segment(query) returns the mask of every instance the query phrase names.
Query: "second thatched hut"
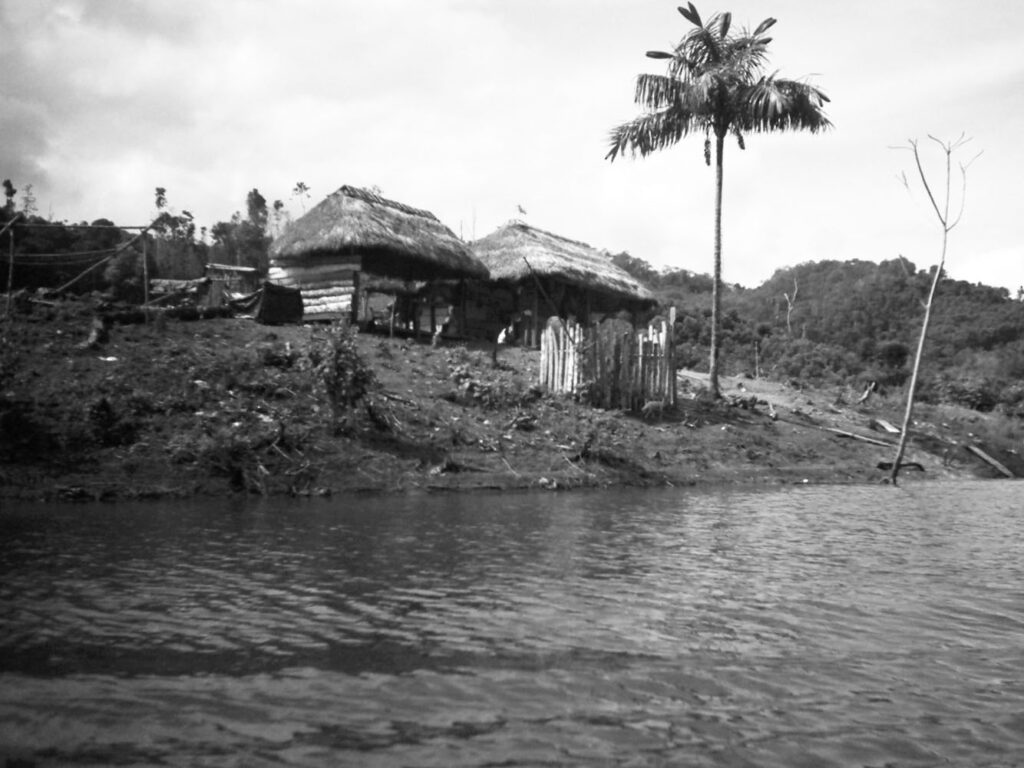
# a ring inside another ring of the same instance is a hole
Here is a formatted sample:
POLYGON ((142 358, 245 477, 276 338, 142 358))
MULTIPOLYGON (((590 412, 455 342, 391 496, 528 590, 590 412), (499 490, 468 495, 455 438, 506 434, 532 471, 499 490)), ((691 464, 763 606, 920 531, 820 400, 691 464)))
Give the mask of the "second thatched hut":
MULTIPOLYGON (((269 278, 273 283, 301 288, 306 320, 328 320, 347 316, 354 322, 362 320, 360 309, 368 287, 387 285, 381 278, 409 286, 408 295, 413 293, 412 283, 468 278, 487 278, 487 270, 462 241, 430 212, 387 199, 362 188, 342 186, 290 226, 271 246, 269 278)), ((392 308, 404 292, 395 290, 392 308)))
POLYGON ((464 303, 465 335, 491 337, 511 323, 515 339, 528 346, 539 346, 540 332, 549 318, 574 319, 584 324, 623 312, 633 315, 653 307, 656 302, 650 290, 612 262, 608 254, 583 243, 536 228, 519 221, 513 221, 471 244, 473 252, 490 272, 490 281, 473 283, 464 303))

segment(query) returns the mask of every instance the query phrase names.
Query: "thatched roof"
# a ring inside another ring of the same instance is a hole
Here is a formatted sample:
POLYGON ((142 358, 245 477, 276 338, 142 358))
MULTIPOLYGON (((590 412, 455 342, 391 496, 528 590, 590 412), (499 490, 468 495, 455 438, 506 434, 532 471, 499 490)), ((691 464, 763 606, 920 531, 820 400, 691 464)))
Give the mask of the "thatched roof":
POLYGON ((652 292, 610 260, 608 255, 582 242, 571 240, 520 222, 510 222, 488 235, 469 244, 474 253, 489 269, 493 280, 516 282, 531 279, 531 269, 536 275, 558 278, 576 286, 633 300, 654 301, 652 292))
POLYGON ((430 212, 385 199, 364 189, 342 186, 295 222, 270 245, 271 263, 296 263, 311 257, 358 254, 363 257, 363 269, 381 275, 409 279, 426 279, 472 277, 487 277, 486 269, 459 238, 430 212))

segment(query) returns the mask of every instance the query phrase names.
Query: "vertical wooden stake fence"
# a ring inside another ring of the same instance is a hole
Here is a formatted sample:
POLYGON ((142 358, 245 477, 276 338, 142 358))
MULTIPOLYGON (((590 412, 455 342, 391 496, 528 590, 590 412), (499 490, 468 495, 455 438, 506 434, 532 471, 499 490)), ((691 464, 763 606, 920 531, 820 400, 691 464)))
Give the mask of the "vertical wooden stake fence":
POLYGON ((593 406, 639 411, 647 401, 658 401, 674 407, 677 396, 672 331, 675 321, 675 309, 671 308, 668 320, 639 331, 624 329, 621 324, 594 325, 588 328, 573 322, 550 323, 541 333, 540 385, 548 391, 578 396, 585 391, 593 406))

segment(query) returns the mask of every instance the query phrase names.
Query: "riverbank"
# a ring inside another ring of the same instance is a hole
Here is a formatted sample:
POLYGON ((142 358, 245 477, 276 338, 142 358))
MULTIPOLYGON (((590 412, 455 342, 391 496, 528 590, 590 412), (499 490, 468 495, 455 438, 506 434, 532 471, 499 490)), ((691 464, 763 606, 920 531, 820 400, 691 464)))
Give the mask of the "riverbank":
MULTIPOLYGON (((545 395, 537 387, 537 352, 502 346, 495 365, 490 346, 447 343, 436 348, 423 341, 359 333, 355 349, 378 381, 366 403, 336 422, 313 369, 330 329, 322 326, 264 326, 243 318, 159 321, 111 326, 106 334, 93 330, 94 306, 86 301, 68 301, 17 312, 0 327, 0 496, 43 499, 119 499, 247 493, 311 495, 632 486, 751 485, 790 483, 879 483, 889 474, 878 465, 893 459, 895 436, 878 430, 882 422, 899 423, 900 402, 871 399, 859 406, 854 389, 801 390, 762 380, 724 379, 725 403, 703 399, 701 374, 681 373, 679 408, 647 417, 593 409, 565 397, 545 395)), ((984 437, 985 452, 1020 474, 1019 429, 1000 432, 987 414, 924 406, 906 460, 920 468, 904 469, 904 481, 998 475, 998 471, 964 447, 984 437)))

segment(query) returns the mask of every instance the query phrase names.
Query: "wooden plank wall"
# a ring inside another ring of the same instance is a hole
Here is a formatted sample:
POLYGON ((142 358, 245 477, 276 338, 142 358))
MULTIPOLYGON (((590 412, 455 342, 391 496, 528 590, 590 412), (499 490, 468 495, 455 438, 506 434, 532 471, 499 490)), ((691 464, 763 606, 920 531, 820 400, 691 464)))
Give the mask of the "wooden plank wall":
POLYGON ((269 281, 284 286, 301 288, 304 308, 304 320, 334 319, 345 316, 354 321, 357 308, 353 303, 353 299, 358 290, 361 261, 360 256, 325 256, 295 261, 272 261, 268 274, 269 281))

